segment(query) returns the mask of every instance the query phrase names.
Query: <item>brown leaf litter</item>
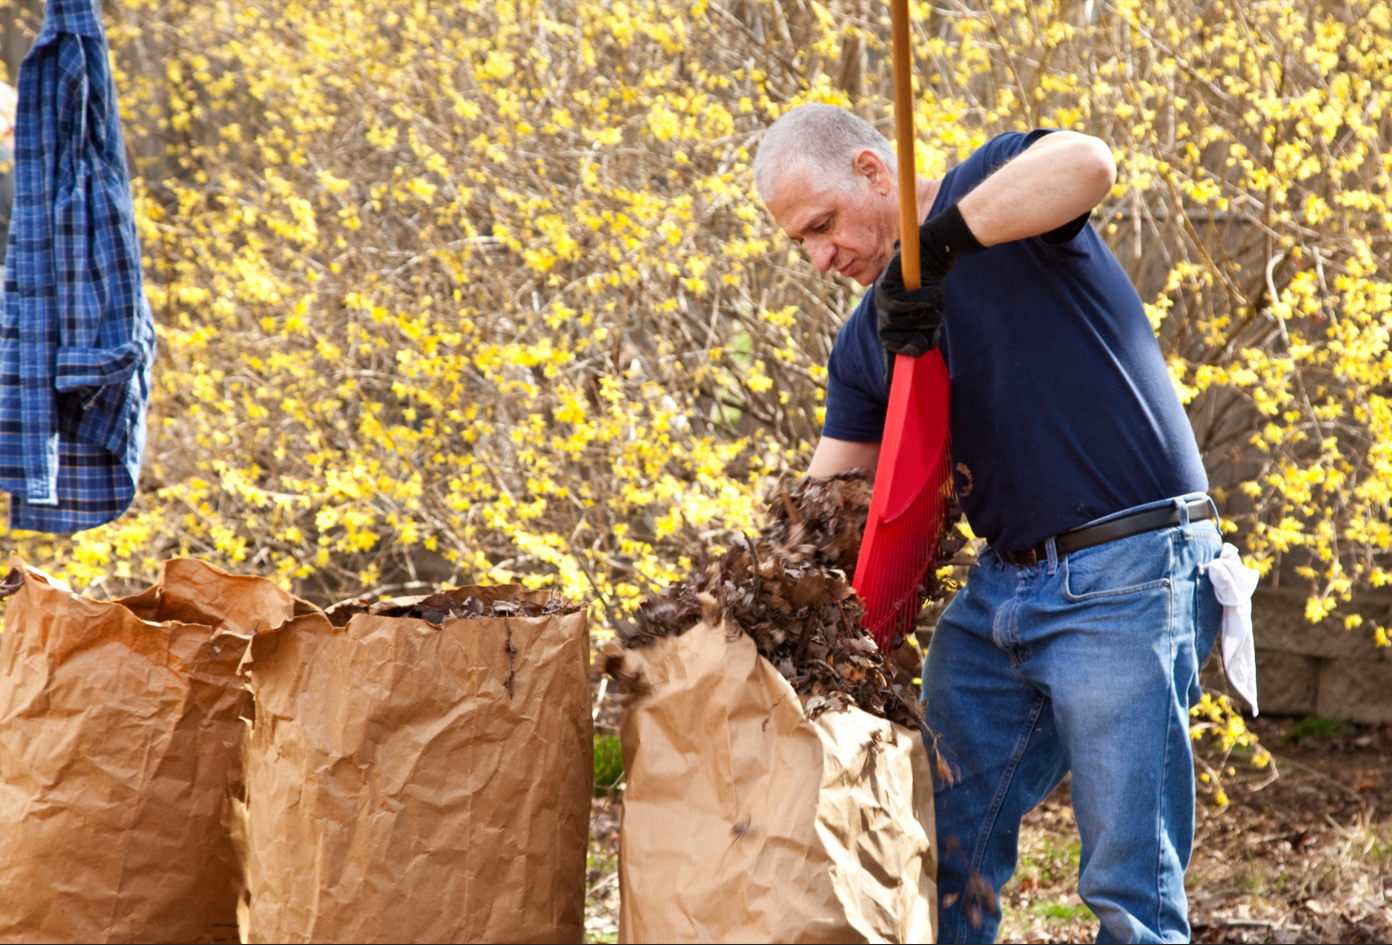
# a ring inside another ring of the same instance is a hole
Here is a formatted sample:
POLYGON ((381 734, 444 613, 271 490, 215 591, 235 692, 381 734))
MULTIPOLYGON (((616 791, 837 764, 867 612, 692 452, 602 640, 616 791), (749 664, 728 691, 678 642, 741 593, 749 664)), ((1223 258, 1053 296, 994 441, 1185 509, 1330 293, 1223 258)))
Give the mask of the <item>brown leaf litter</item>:
MULTIPOLYGON (((1205 739, 1195 742, 1195 754, 1210 768, 1227 768, 1223 786, 1230 803, 1218 806, 1212 785, 1200 782, 1194 854, 1186 879, 1193 942, 1209 943, 1392 942, 1392 788, 1392 726, 1350 726, 1346 734, 1289 741, 1297 720, 1263 715, 1247 723, 1274 755, 1272 763, 1260 769, 1205 739)), ((1000 897, 1004 915, 998 941, 1033 943, 1092 941, 1099 923, 1077 895, 1079 837, 1067 782, 1024 819, 1019 836, 1019 867, 1000 897)))
MULTIPOLYGON (((780 485, 767 503, 766 523, 754 539, 746 536, 717 557, 703 554, 686 577, 644 601, 638 608, 635 626, 621 630, 622 644, 629 649, 649 645, 657 638, 680 635, 703 620, 734 625, 754 639, 759 650, 804 698, 808 717, 854 705, 874 715, 926 732, 922 706, 912 687, 892 682, 893 671, 861 622, 864 610, 851 585, 870 506, 872 484, 863 469, 832 476, 802 479, 790 490, 780 485)), ((936 560, 920 588, 921 600, 939 599, 947 590, 934 572, 951 558, 962 544, 953 528, 958 512, 952 508, 936 560)), ((611 660, 609 670, 618 673, 617 660, 611 660)), ((619 679, 630 688, 639 681, 619 679)))
POLYGON ((25 580, 24 573, 20 568, 11 568, 3 583, 0 583, 0 600, 4 600, 20 590, 24 585, 25 580))
POLYGON ((490 602, 469 595, 459 599, 448 592, 437 592, 432 594, 389 599, 373 603, 364 598, 353 598, 336 603, 324 611, 334 627, 344 627, 357 613, 384 617, 421 619, 438 627, 449 619, 483 619, 513 617, 531 618, 575 613, 580 605, 576 602, 560 598, 553 598, 543 603, 528 602, 516 597, 490 602))

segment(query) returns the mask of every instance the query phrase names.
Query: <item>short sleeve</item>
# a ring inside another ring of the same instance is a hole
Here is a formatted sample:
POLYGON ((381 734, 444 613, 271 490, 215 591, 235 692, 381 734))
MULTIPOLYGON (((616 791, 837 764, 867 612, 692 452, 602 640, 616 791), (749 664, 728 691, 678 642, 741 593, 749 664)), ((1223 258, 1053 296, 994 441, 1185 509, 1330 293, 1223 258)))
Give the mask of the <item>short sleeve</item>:
POLYGON ((829 359, 826 408, 822 436, 853 442, 881 442, 889 392, 884 381, 884 356, 875 328, 876 321, 871 293, 867 292, 861 303, 839 332, 829 359))
POLYGON ((1081 214, 1078 218, 1051 231, 1041 234, 1038 238, 1049 245, 1061 245, 1069 242, 1077 237, 1089 223, 1091 216, 1091 211, 1081 214))
POLYGON ((1029 132, 1006 132, 993 137, 963 162, 967 180, 963 181, 968 192, 1036 142, 1046 134, 1050 133, 1050 129, 1036 129, 1029 132))

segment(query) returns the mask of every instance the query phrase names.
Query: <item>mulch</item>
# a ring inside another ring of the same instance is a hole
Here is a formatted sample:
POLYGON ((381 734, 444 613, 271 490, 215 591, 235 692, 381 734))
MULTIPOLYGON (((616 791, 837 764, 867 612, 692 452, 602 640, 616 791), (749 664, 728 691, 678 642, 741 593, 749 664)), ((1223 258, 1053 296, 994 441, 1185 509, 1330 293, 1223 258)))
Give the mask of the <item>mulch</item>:
POLYGON ((1392 879, 1392 728, 1351 725, 1343 735, 1293 739, 1297 720, 1258 718, 1248 724, 1274 755, 1277 776, 1239 764, 1223 786, 1230 800, 1226 808, 1202 807, 1196 856, 1190 870, 1192 919, 1197 942, 1392 942, 1392 913, 1388 896, 1392 879))

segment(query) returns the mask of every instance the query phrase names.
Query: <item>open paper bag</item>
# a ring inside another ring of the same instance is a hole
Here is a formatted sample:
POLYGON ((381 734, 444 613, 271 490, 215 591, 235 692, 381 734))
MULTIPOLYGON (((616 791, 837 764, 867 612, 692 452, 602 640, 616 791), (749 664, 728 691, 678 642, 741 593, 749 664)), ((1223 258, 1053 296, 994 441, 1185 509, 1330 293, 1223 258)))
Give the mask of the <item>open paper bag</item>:
POLYGON ((702 622, 685 633, 622 652, 618 676, 629 697, 620 726, 626 772, 620 854, 620 942, 933 942, 936 906, 933 798, 929 758, 919 733, 854 708, 831 711, 806 710, 784 677, 758 653, 754 641, 736 628, 702 622))
MULTIPOLYGON (((593 771, 588 626, 583 609, 571 614, 444 620, 440 627, 421 619, 358 613, 341 628, 317 612, 254 639, 245 666, 257 708, 248 754, 248 940, 254 942, 577 942, 582 939, 586 856, 593 771)), ((461 588, 445 592, 457 601, 520 598, 541 604, 549 595, 508 586, 461 588)))
POLYGON ((251 700, 236 670, 253 633, 278 627, 292 618, 295 600, 266 579, 234 576, 196 560, 167 561, 160 582, 138 596, 108 602, 89 599, 12 556, 8 588, 18 586, 7 603, 0 643, 0 940, 18 942, 236 942, 237 903, 243 884, 230 812, 241 781, 240 759, 251 700))

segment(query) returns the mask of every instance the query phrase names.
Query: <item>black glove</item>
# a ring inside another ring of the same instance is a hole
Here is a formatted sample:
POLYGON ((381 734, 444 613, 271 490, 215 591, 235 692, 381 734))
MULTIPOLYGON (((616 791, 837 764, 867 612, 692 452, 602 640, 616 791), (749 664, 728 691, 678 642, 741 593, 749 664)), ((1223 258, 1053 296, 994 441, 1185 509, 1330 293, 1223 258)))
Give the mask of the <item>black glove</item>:
POLYGON ((974 237, 955 203, 927 221, 919 228, 921 289, 905 290, 900 255, 897 249, 885 271, 875 285, 874 296, 878 319, 878 333, 886 354, 886 382, 891 381, 895 355, 902 353, 917 358, 938 346, 943 317, 943 281, 957 258, 980 251, 986 248, 974 237))

